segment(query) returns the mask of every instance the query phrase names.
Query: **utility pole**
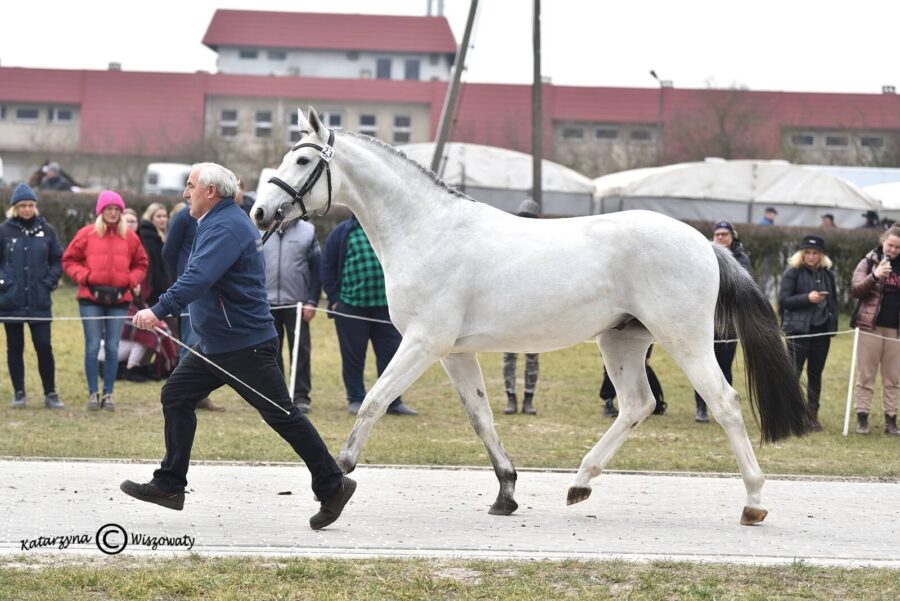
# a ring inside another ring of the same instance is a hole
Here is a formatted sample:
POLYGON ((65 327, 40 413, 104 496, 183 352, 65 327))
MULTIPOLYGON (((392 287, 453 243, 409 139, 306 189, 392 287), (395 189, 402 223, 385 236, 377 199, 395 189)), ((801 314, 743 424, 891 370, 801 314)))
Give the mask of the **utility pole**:
POLYGON ((532 195, 539 208, 539 213, 543 213, 542 190, 542 150, 543 146, 542 107, 541 47, 540 10, 540 0, 533 0, 533 78, 532 101, 532 145, 533 167, 532 195))
MULTIPOLYGON (((451 121, 455 113, 457 96, 462 74, 465 68, 465 62, 471 34, 477 11, 478 0, 472 0, 463 37, 455 62, 453 75, 442 110, 440 121, 435 140, 435 146, 431 166, 433 172, 438 173, 445 143, 449 135, 451 121)), ((442 10, 442 3, 439 3, 439 10, 442 10)))
POLYGON ((656 80, 659 85, 658 98, 657 123, 656 139, 657 165, 662 165, 663 161, 663 142, 662 138, 663 132, 663 111, 664 89, 673 87, 672 80, 664 80, 659 78, 655 70, 650 70, 650 75, 656 80))

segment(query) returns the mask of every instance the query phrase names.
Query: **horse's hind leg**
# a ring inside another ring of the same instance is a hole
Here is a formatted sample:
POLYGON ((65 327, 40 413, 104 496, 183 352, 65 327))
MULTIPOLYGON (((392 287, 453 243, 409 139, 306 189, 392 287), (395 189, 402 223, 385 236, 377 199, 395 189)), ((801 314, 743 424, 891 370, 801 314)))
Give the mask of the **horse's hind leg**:
POLYGON ((510 515, 519 507, 514 498, 515 485, 517 477, 515 469, 500 441, 493 423, 493 416, 488 401, 481 368, 474 353, 447 355, 441 362, 451 381, 455 387, 464 406, 465 411, 473 428, 483 442, 488 452, 500 485, 500 489, 496 500, 488 512, 495 515, 510 515))
POLYGON ((645 359, 647 350, 652 342, 652 336, 642 325, 635 325, 622 330, 610 330, 597 337, 608 373, 615 387, 619 404, 619 415, 592 450, 586 454, 568 492, 567 504, 573 504, 587 499, 591 493, 590 480, 596 477, 626 439, 630 431, 653 412, 655 402, 646 376, 645 359))

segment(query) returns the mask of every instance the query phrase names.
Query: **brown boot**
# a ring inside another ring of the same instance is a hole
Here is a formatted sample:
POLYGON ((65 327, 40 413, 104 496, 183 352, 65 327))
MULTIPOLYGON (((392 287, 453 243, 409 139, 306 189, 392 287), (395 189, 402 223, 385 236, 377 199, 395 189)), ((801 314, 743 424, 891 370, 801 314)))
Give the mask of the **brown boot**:
POLYGON ((225 411, 225 408, 214 404, 209 397, 200 400, 195 408, 202 409, 210 411, 217 412, 225 411))
POLYGON ((897 418, 896 414, 894 415, 885 414, 885 434, 895 436, 900 436, 900 430, 897 426, 897 418))
POLYGON ((870 433, 868 421, 868 412, 857 412, 857 420, 856 433, 865 435, 870 433))

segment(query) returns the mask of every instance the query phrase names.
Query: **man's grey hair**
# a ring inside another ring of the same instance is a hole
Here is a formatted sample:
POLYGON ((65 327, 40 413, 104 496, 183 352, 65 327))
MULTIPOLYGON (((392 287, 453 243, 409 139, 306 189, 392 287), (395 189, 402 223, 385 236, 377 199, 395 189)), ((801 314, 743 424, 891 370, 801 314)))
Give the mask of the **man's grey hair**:
POLYGON ((219 196, 224 198, 227 197, 235 197, 239 187, 237 178, 233 172, 226 168, 218 164, 209 162, 193 164, 192 169, 199 169, 198 178, 198 183, 200 187, 205 188, 209 185, 214 185, 219 196))

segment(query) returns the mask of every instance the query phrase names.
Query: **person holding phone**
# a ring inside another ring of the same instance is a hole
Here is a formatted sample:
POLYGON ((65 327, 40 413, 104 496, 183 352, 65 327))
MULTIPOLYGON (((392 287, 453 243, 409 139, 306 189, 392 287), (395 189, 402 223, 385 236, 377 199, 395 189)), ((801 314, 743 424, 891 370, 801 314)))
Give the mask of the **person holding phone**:
POLYGON ((869 252, 857 265, 852 278, 851 293, 859 301, 850 325, 859 328, 861 334, 858 344, 858 374, 855 392, 857 417, 856 433, 869 434, 869 413, 872 403, 876 375, 880 367, 882 384, 882 402, 885 419, 885 435, 900 436, 900 430, 897 426, 897 411, 900 394, 900 292, 900 225, 895 224, 882 234, 880 246, 869 252))
POLYGON ((825 253, 826 248, 825 239, 816 235, 805 235, 801 241, 799 248, 789 260, 788 267, 782 276, 780 296, 780 311, 783 330, 788 337, 788 350, 799 378, 805 365, 807 370, 807 397, 810 410, 813 416, 816 430, 822 429, 818 419, 823 371, 830 348, 830 341, 837 331, 838 314, 836 280, 832 269, 833 263, 825 253), (790 338, 798 335, 810 335, 802 338, 790 338))

